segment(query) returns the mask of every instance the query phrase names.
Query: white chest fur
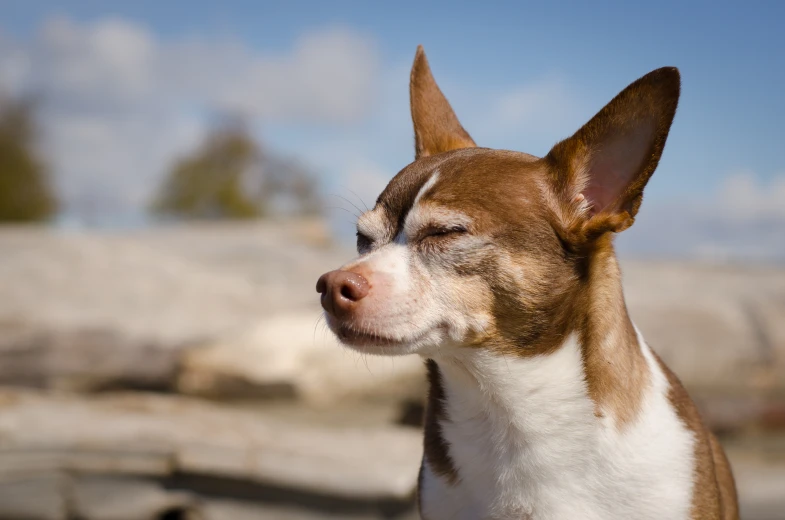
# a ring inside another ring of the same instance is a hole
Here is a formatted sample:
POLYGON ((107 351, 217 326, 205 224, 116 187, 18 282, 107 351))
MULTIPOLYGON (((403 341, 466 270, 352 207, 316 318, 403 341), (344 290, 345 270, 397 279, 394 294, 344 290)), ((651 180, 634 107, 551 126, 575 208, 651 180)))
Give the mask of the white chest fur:
POLYGON ((443 359, 435 359, 439 366, 446 400, 441 430, 460 480, 451 485, 432 471, 425 460, 421 492, 421 509, 426 520, 469 519, 563 520, 568 519, 688 519, 693 485, 694 439, 668 400, 668 381, 639 334, 639 342, 652 376, 635 421, 618 429, 609 413, 602 418, 595 417, 595 407, 587 392, 580 347, 572 336, 554 353, 531 358, 504 357, 474 349, 443 359))

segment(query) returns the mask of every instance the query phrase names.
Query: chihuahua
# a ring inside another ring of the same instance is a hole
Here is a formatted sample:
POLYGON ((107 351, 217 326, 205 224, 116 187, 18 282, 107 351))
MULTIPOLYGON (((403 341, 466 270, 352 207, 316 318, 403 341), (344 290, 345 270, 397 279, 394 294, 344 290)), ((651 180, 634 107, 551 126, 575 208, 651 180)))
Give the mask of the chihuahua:
POLYGON ((681 76, 676 68, 659 68, 629 85, 577 132, 554 146, 544 158, 517 152, 477 147, 433 79, 425 54, 419 46, 411 73, 410 88, 416 160, 397 174, 357 224, 358 259, 322 276, 317 284, 328 325, 343 343, 363 353, 393 356, 416 353, 425 359, 429 384, 424 431, 424 451, 418 485, 418 504, 423 519, 610 520, 738 519, 736 491, 729 463, 718 441, 707 428, 679 380, 646 343, 628 315, 612 236, 631 226, 640 207, 644 188, 659 162, 678 103, 681 76))

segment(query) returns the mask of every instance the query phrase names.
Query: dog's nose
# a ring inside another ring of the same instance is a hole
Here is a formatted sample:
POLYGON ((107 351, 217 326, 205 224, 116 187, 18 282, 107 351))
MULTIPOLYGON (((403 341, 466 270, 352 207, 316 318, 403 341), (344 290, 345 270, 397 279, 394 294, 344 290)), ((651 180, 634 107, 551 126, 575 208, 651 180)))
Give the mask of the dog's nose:
POLYGON ((368 281, 361 275, 347 271, 335 270, 322 275, 317 282, 316 289, 321 295, 321 305, 327 312, 337 318, 344 318, 350 313, 355 303, 365 297, 369 291, 368 281))

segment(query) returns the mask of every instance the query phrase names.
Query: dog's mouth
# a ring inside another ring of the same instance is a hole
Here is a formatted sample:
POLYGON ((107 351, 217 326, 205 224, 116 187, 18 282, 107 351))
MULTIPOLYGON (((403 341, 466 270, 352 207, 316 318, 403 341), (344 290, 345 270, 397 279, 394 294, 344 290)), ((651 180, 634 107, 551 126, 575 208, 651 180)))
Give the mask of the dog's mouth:
POLYGON ((411 340, 402 340, 371 332, 355 330, 345 325, 342 325, 336 328, 336 334, 340 341, 352 347, 391 347, 389 348, 400 347, 409 344, 411 340))
POLYGON ((368 353, 383 355, 400 355, 405 353, 409 353, 410 348, 422 340, 428 335, 428 331, 423 332, 411 337, 401 338, 397 338, 366 330, 359 330, 349 325, 341 324, 332 324, 328 317, 328 324, 340 341, 345 345, 356 350, 368 353))
POLYGON ((439 343, 446 330, 447 324, 440 324, 435 326, 421 327, 415 330, 410 330, 414 327, 401 324, 390 328, 394 331, 405 334, 391 334, 385 330, 380 330, 375 327, 364 326, 360 326, 352 321, 342 321, 326 313, 324 315, 327 326, 342 344, 350 348, 365 354, 388 356, 397 356, 416 353, 435 344, 439 343))

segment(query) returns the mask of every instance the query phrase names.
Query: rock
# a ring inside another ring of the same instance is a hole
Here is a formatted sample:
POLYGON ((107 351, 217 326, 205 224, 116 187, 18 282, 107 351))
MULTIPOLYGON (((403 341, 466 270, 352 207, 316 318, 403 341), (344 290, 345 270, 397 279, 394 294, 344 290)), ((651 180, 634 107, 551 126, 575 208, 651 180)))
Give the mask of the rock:
POLYGON ((111 395, 83 399, 70 395, 51 395, 25 391, 3 390, 0 394, 0 468, 8 477, 31 471, 95 473, 128 475, 195 474, 270 484, 355 499, 404 500, 412 495, 416 482, 419 462, 422 451, 420 434, 416 430, 392 426, 340 427, 315 426, 278 419, 247 410, 236 410, 180 397, 143 394, 111 395))
POLYGON ((22 474, 55 474, 61 471, 70 471, 99 474, 165 476, 171 474, 175 467, 174 456, 170 449, 159 446, 144 446, 137 443, 128 447, 108 445, 80 445, 77 441, 62 443, 56 440, 48 444, 30 445, 14 441, 0 446, 0 477, 12 477, 22 474))
POLYGON ((189 493, 165 489, 156 482, 130 478, 83 476, 56 472, 27 475, 0 479, 0 520, 70 520, 76 518, 83 520, 161 520, 172 518, 187 520, 200 520, 204 519, 198 499, 189 493))
MULTIPOLYGON (((223 500, 209 502, 205 509, 207 520, 326 520, 330 519, 343 520, 347 518, 345 514, 328 514, 312 511, 302 508, 298 508, 263 505, 245 502, 223 500)), ((359 517, 351 516, 350 520, 373 520, 374 516, 364 515, 359 517)))
POLYGON ((327 404, 350 398, 405 400, 422 396, 425 387, 424 368, 421 360, 414 356, 394 358, 361 355, 340 345, 331 333, 319 322, 320 312, 314 311, 274 315, 261 322, 254 328, 234 337, 225 337, 203 347, 184 353, 178 388, 183 393, 217 398, 242 397, 244 393, 259 396, 267 388, 270 394, 297 396, 312 403, 327 404))
POLYGON ((248 501, 226 500, 211 500, 206 502, 203 510, 207 520, 379 520, 383 519, 410 520, 419 520, 419 516, 414 507, 410 507, 408 511, 398 514, 383 513, 364 510, 348 513, 344 511, 323 511, 311 509, 295 505, 284 506, 280 505, 261 504, 248 501))
POLYGON ((154 482, 130 478, 123 478, 87 476, 73 479, 71 500, 72 504, 72 517, 88 520, 165 520, 173 517, 182 520, 204 520, 205 516, 198 498, 189 493, 164 489, 161 485, 154 482))
POLYGON ((0 301, 0 322, 9 323, 59 332, 89 329, 110 330, 120 336, 174 345, 215 334, 253 320, 264 307, 264 292, 241 278, 225 273, 213 272, 161 249, 157 249, 135 237, 89 233, 61 233, 39 230, 16 231, 3 229, 0 233, 0 275, 4 296, 0 301))
POLYGON ((622 266, 627 302, 632 317, 649 343, 692 391, 725 394, 749 394, 761 391, 782 392, 785 386, 785 270, 774 268, 746 268, 735 266, 717 266, 683 263, 624 262, 622 266))
POLYGON ((318 221, 289 221, 239 224, 196 224, 131 231, 65 231, 39 227, 0 227, 0 286, 4 290, 0 302, 0 324, 19 324, 51 331, 108 330, 120 335, 175 346, 247 328, 266 313, 298 309, 305 305, 318 307, 314 289, 317 277, 329 267, 336 267, 345 254, 344 250, 329 246, 324 226, 318 221))
POLYGON ((92 329, 55 331, 17 325, 0 327, 0 381, 6 384, 77 391, 93 391, 123 388, 167 391, 173 389, 183 347, 168 346, 146 341, 138 341, 111 330, 92 329))
POLYGON ((758 431, 785 431, 785 401, 780 396, 750 395, 725 395, 702 391, 695 391, 692 396, 698 407, 705 423, 714 431, 720 433, 729 433, 747 430, 758 431))
POLYGON ((0 478, 0 519, 5 520, 69 520, 68 512, 69 506, 67 499, 67 487, 69 483, 67 477, 57 473, 50 474, 22 475, 15 478, 0 478))
POLYGON ((736 480, 742 518, 750 520, 781 520, 785 511, 785 464, 776 465, 738 450, 730 449, 728 454, 736 480))

